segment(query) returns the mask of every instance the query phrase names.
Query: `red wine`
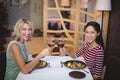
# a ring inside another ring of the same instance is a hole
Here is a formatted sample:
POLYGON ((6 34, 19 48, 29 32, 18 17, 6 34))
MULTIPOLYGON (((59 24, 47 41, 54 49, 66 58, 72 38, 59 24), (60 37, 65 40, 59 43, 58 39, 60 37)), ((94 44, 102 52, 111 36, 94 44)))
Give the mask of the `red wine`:
POLYGON ((57 44, 59 48, 63 48, 64 47, 64 43, 57 43, 57 44))
POLYGON ((48 43, 49 48, 50 47, 52 47, 56 44, 52 43, 48 43))

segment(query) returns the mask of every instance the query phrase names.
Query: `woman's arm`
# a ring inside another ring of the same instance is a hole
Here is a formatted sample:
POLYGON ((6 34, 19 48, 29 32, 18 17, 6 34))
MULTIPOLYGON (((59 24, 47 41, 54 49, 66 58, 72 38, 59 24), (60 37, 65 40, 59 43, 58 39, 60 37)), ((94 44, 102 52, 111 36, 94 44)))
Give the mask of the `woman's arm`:
POLYGON ((45 54, 45 50, 44 50, 35 58, 29 63, 27 65, 23 58, 21 54, 21 52, 19 46, 16 44, 12 44, 10 50, 10 52, 15 61, 22 73, 26 74, 27 73, 31 71, 36 65, 39 61, 40 59, 41 58, 48 53, 50 52, 48 51, 47 50, 45 55, 44 52, 45 54))
POLYGON ((103 64, 104 56, 104 52, 101 50, 97 52, 95 63, 96 63, 95 66, 95 74, 93 75, 94 79, 95 77, 96 79, 101 77, 103 69, 103 64))

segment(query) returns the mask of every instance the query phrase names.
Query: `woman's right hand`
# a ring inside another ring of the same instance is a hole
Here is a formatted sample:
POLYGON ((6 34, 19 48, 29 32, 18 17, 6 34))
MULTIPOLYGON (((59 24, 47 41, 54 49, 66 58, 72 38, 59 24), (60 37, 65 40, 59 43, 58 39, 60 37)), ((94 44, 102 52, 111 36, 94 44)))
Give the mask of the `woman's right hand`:
POLYGON ((50 49, 48 48, 46 48, 42 50, 40 54, 43 56, 47 56, 50 55, 50 49))

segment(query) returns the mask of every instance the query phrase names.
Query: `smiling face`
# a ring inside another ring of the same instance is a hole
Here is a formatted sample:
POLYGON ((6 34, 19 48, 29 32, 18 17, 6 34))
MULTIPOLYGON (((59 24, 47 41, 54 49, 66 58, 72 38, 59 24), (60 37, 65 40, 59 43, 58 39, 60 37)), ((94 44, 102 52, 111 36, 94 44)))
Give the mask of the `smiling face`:
POLYGON ((95 42, 96 38, 99 34, 97 32, 94 28, 93 26, 88 26, 85 31, 86 40, 91 43, 94 42, 95 42))
POLYGON ((24 41, 28 41, 31 37, 32 33, 32 28, 30 26, 30 24, 29 26, 26 22, 20 30, 20 40, 24 42, 24 41))

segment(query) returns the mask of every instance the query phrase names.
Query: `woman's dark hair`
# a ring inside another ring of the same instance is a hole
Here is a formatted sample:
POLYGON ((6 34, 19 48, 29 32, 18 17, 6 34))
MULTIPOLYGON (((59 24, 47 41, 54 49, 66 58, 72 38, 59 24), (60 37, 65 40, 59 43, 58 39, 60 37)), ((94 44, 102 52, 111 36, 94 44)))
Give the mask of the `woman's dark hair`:
POLYGON ((104 48, 103 37, 102 36, 102 32, 100 28, 100 26, 97 22, 91 21, 92 22, 88 22, 85 27, 84 32, 88 26, 93 26, 93 28, 98 32, 96 33, 100 33, 97 37, 95 41, 96 41, 96 43, 100 45, 104 48))

